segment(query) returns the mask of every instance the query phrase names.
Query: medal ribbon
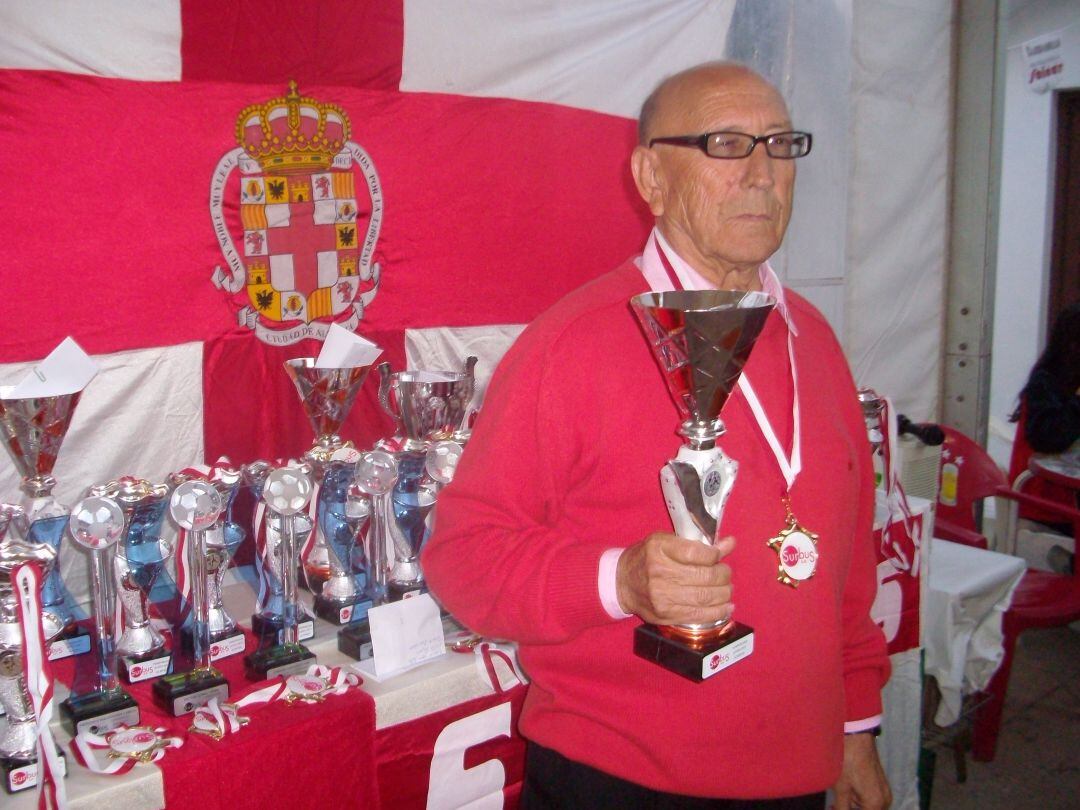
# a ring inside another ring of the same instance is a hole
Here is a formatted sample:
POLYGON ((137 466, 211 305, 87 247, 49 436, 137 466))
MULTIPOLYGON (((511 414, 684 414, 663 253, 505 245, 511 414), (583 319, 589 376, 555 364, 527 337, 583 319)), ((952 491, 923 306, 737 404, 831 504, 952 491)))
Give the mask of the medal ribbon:
POLYGON ((41 617, 40 595, 43 579, 41 570, 36 563, 26 562, 15 567, 12 574, 18 596, 16 604, 22 637, 22 661, 27 690, 34 710, 37 738, 38 780, 37 785, 39 810, 61 810, 67 805, 65 788, 55 742, 49 725, 54 709, 54 680, 46 652, 46 646, 41 617))
POLYGON ((293 691, 290 685, 290 679, 298 676, 280 676, 268 686, 252 690, 236 701, 221 703, 215 698, 194 712, 192 730, 205 734, 216 740, 239 732, 249 719, 239 715, 241 709, 263 706, 278 700, 286 700, 290 702, 315 702, 327 696, 344 694, 349 688, 361 685, 362 679, 357 674, 340 667, 331 668, 315 664, 309 667, 305 677, 317 678, 325 682, 325 688, 316 693, 307 694, 293 691))
MULTIPOLYGON (((775 458, 786 483, 786 490, 789 492, 801 470, 801 436, 798 385, 792 333, 790 327, 787 331, 787 348, 793 391, 792 414, 793 426, 791 455, 785 453, 773 428, 746 374, 740 376, 738 384, 761 432, 775 458)), ((654 292, 685 289, 683 285, 655 232, 646 247, 646 253, 652 248, 664 272, 664 276, 648 269, 649 262, 647 255, 643 263, 642 272, 654 292), (661 278, 666 278, 669 288, 660 289, 661 278)))
MULTIPOLYGON (((104 764, 100 763, 94 751, 113 751, 110 739, 117 733, 128 730, 127 726, 122 725, 115 729, 102 735, 86 732, 79 734, 72 740, 71 747, 72 754, 78 763, 94 773, 108 775, 121 775, 131 770, 139 761, 137 757, 118 752, 118 756, 106 756, 104 764)), ((151 730, 158 738, 160 744, 153 750, 149 761, 155 762, 161 759, 169 748, 179 748, 183 743, 182 738, 168 736, 166 728, 158 727, 151 730)))
POLYGON ((915 529, 914 519, 901 480, 901 459, 898 446, 899 432, 895 410, 890 399, 883 396, 883 419, 885 431, 883 446, 883 483, 888 513, 882 532, 880 549, 882 556, 892 561, 900 570, 917 572, 921 542, 915 529))

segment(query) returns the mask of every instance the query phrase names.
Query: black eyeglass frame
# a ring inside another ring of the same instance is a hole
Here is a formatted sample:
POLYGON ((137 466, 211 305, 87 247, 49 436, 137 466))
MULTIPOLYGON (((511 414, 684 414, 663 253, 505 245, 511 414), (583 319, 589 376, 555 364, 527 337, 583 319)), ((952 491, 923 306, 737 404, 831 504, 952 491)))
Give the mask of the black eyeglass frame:
POLYGON ((759 143, 764 144, 768 156, 775 159, 790 160, 802 158, 809 154, 812 148, 812 133, 800 131, 787 131, 758 136, 735 131, 716 131, 697 135, 674 136, 653 138, 648 142, 651 149, 655 143, 694 147, 698 148, 707 156, 714 159, 729 160, 736 160, 748 158, 759 143), (749 147, 744 155, 730 156, 713 155, 708 152, 708 139, 718 135, 736 135, 751 139, 749 147), (806 150, 801 155, 776 155, 770 149, 770 141, 776 137, 795 135, 806 138, 806 150))

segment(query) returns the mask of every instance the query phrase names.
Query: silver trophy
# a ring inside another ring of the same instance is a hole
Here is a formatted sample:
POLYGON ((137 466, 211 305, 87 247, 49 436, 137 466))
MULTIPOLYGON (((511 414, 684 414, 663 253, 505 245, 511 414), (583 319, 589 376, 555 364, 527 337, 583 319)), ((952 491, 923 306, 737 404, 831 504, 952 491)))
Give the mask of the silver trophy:
MULTIPOLYGON (((351 442, 341 438, 338 432, 350 411, 371 367, 370 365, 339 368, 316 367, 316 358, 305 357, 285 360, 285 369, 295 385, 305 411, 316 435, 315 443, 305 454, 305 459, 311 464, 317 481, 321 483, 326 467, 336 451, 353 446, 351 442)), ((330 552, 325 538, 317 525, 315 537, 302 560, 305 583, 317 595, 330 575, 330 552)))
MULTIPOLYGON (((82 392, 46 397, 18 399, 6 396, 7 389, 0 389, 0 433, 4 446, 21 476, 22 506, 30 523, 31 541, 48 543, 56 550, 58 558, 70 511, 51 495, 57 481, 52 474, 53 469, 82 392)), ((62 636, 72 640, 66 651, 70 654, 89 651, 89 635, 84 633, 80 635, 66 601, 58 565, 53 567, 46 581, 42 595, 42 616, 45 635, 50 640, 62 636)))
MULTIPOLYGON (((284 623, 284 574, 282 556, 283 516, 264 507, 264 517, 259 521, 260 510, 257 505, 252 512, 252 531, 256 541, 258 592, 254 613, 251 618, 252 630, 261 645, 278 643, 284 623)), ((266 481, 273 468, 266 461, 256 461, 243 467, 244 482, 256 504, 263 501, 263 492, 266 481)), ((300 514, 293 517, 293 529, 298 547, 303 547, 315 525, 307 515, 300 514)), ((313 636, 314 622, 300 605, 298 619, 298 637, 302 640, 313 636)))
MULTIPOLYGON (((687 441, 661 471, 661 487, 676 535, 713 545, 725 505, 734 485, 738 465, 715 444, 725 431, 720 415, 776 302, 772 297, 760 292, 703 290, 640 294, 630 300, 677 408, 684 419, 678 432, 687 441)), ((713 657, 724 646, 739 644, 739 655, 752 651, 752 631, 748 627, 723 619, 717 623, 664 626, 641 625, 635 632, 635 652, 693 680, 701 680, 718 670, 721 657, 713 657)))
POLYGON ((0 704, 7 716, 6 725, 0 734, 0 772, 10 793, 19 787, 14 782, 19 770, 37 762, 37 727, 35 711, 27 687, 27 675, 23 667, 23 637, 17 606, 18 597, 12 580, 14 569, 25 562, 38 562, 45 577, 56 563, 56 550, 47 544, 28 542, 29 525, 22 508, 0 503, 0 704))
MULTIPOLYGON (((232 507, 241 486, 243 475, 240 469, 223 466, 219 463, 215 467, 211 479, 199 475, 175 473, 168 478, 174 489, 189 481, 201 481, 214 487, 221 497, 222 511, 218 520, 204 531, 204 572, 206 577, 207 619, 211 656, 214 660, 244 652, 245 639, 235 620, 227 613, 223 602, 222 589, 229 566, 236 552, 246 535, 245 530, 236 522, 231 519, 232 507)), ((180 632, 183 647, 189 654, 194 652, 194 622, 183 625, 180 632)))
POLYGON ((206 533, 217 524, 225 508, 225 503, 217 488, 209 482, 196 479, 183 482, 174 489, 170 497, 169 512, 175 525, 188 533, 187 552, 191 574, 191 598, 193 661, 191 669, 163 676, 153 683, 153 695, 156 703, 176 717, 192 712, 215 698, 220 702, 226 700, 229 694, 228 682, 212 664, 209 630, 209 607, 206 533))
POLYGON ((372 507, 370 497, 353 485, 355 465, 342 461, 331 461, 325 468, 319 495, 318 530, 327 543, 329 550, 330 577, 314 600, 315 614, 334 624, 345 624, 362 618, 373 603, 367 593, 369 567, 361 543, 358 555, 358 542, 371 515, 372 507))
POLYGON ((303 518, 310 527, 310 520, 302 514, 312 495, 313 486, 309 472, 303 466, 279 468, 267 474, 261 496, 280 529, 280 555, 283 578, 283 621, 280 643, 259 650, 245 657, 245 673, 251 680, 261 680, 278 676, 305 672, 310 664, 316 663, 314 655, 299 643, 297 577, 299 547, 296 526, 297 518, 303 518))
POLYGON ((90 495, 111 498, 121 507, 125 521, 124 535, 118 546, 113 562, 118 598, 122 607, 123 629, 117 644, 120 675, 129 682, 143 680, 165 674, 168 670, 170 659, 165 637, 152 624, 150 608, 150 591, 173 551, 172 543, 162 535, 168 498, 168 487, 126 475, 118 480, 90 488, 90 495))
POLYGON ((435 505, 438 491, 452 473, 460 453, 460 446, 450 441, 461 429, 474 390, 473 369, 475 362, 470 358, 463 372, 439 371, 408 371, 391 373, 389 363, 380 364, 380 400, 385 410, 394 418, 403 441, 401 450, 395 454, 397 478, 390 492, 383 497, 389 500, 380 513, 387 519, 381 527, 390 555, 389 592, 392 598, 399 598, 422 589, 424 582, 419 560, 421 548, 430 532, 429 517, 435 505), (436 470, 442 481, 428 473, 429 469, 436 470))
POLYGON ((122 688, 119 682, 114 630, 115 593, 112 560, 116 544, 124 533, 125 521, 122 510, 114 500, 91 495, 74 506, 69 522, 69 529, 75 542, 89 552, 91 567, 91 588, 97 648, 97 676, 87 691, 72 694, 60 706, 61 720, 66 730, 73 736, 85 732, 101 734, 122 724, 130 726, 138 724, 140 715, 138 705, 122 688))

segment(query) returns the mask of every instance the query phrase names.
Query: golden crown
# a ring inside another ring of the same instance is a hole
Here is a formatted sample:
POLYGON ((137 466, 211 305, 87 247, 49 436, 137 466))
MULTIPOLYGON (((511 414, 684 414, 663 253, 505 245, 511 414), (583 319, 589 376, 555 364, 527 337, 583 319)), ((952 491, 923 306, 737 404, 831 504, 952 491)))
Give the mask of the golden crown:
POLYGON ((236 136, 238 145, 266 171, 286 174, 328 168, 349 137, 350 129, 347 114, 338 106, 298 95, 296 81, 290 81, 288 92, 285 96, 272 99, 263 104, 250 105, 241 112, 237 120, 236 136))

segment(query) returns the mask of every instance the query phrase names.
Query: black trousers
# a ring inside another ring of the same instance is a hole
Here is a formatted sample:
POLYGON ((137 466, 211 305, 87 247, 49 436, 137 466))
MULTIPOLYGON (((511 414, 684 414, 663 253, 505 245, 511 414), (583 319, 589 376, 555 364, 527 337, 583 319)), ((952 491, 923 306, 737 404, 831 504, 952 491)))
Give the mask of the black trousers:
POLYGON ((529 742, 527 747, 524 784, 521 795, 522 810, 673 810, 824 810, 825 793, 769 800, 736 800, 700 798, 656 791, 619 778, 571 760, 552 750, 529 742))

